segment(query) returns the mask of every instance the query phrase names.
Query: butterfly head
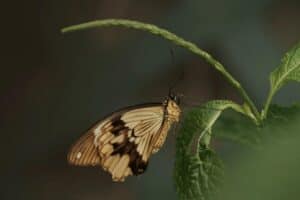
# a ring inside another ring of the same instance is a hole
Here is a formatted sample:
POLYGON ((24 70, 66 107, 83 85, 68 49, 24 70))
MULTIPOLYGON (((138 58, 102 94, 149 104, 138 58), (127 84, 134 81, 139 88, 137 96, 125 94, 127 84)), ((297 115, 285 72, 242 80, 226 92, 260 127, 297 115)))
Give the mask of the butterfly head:
POLYGON ((180 102, 180 96, 178 95, 173 94, 175 93, 170 93, 167 99, 166 109, 168 113, 169 118, 173 121, 179 122, 177 121, 179 121, 179 117, 181 112, 181 110, 179 106, 180 102))
POLYGON ((170 91, 168 98, 168 99, 174 101, 178 106, 180 103, 180 97, 182 96, 173 93, 171 92, 170 91))

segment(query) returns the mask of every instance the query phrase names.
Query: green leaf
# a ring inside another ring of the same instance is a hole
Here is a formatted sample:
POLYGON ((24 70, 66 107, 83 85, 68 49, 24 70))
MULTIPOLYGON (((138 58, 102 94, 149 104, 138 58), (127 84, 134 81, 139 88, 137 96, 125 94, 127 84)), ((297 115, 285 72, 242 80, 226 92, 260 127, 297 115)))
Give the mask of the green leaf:
POLYGON ((272 72, 270 76, 270 91, 263 110, 261 115, 263 120, 267 117, 269 106, 271 103, 273 97, 278 90, 287 83, 291 81, 295 81, 300 82, 300 41, 299 43, 286 53, 281 62, 281 65, 272 72))
POLYGON ((205 200, 213 198, 216 194, 223 180, 223 164, 219 157, 212 151, 208 149, 200 150, 198 155, 184 154, 176 160, 175 170, 175 174, 174 174, 176 182, 176 187, 179 199, 184 200, 191 200, 195 199, 200 200, 205 200))
POLYGON ((272 93, 274 93, 278 90, 285 84, 289 81, 296 81, 300 82, 300 43, 296 44, 292 49, 287 52, 283 58, 280 66, 271 73, 270 79, 271 89, 272 93))
POLYGON ((180 199, 208 199, 208 197, 213 195, 217 190, 219 184, 222 179, 223 167, 222 163, 215 153, 208 149, 210 141, 212 127, 224 109, 231 108, 241 113, 247 113, 248 111, 247 107, 240 106, 231 101, 219 100, 207 102, 206 104, 192 110, 185 115, 183 121, 182 126, 177 138, 176 158, 174 175, 177 193, 180 199))
POLYGON ((238 113, 228 112, 221 116, 215 125, 213 130, 214 132, 214 137, 222 139, 227 139, 236 142, 244 144, 256 148, 262 148, 266 142, 271 141, 276 142, 274 141, 280 142, 286 136, 280 133, 289 134, 291 133, 284 131, 282 127, 292 123, 300 117, 300 105, 296 104, 289 107, 284 107, 276 105, 271 105, 270 108, 268 118, 265 120, 263 125, 259 127, 255 125, 248 119, 238 113))
POLYGON ((219 186, 222 185, 224 174, 224 168, 222 160, 218 157, 216 153, 211 150, 207 149, 204 149, 199 151, 199 157, 201 161, 199 173, 199 179, 200 191, 203 191, 202 195, 203 199, 212 199, 214 196, 218 191, 219 186))
POLYGON ((177 155, 176 160, 174 174, 175 181, 175 185, 179 199, 184 200, 200 198, 202 195, 199 182, 199 170, 201 166, 201 161, 199 157, 200 156, 195 155, 187 154, 184 152, 182 152, 179 158, 177 155))

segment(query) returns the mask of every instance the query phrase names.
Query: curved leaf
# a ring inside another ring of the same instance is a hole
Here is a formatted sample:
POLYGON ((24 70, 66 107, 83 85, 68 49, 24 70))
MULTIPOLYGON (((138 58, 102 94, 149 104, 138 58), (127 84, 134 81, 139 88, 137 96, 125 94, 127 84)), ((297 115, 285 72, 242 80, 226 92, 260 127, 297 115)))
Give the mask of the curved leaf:
POLYGON ((208 102, 204 105, 194 109, 187 113, 184 117, 181 129, 177 138, 176 158, 174 175, 177 193, 181 199, 206 199, 214 194, 218 187, 217 187, 222 179, 223 167, 222 163, 218 157, 210 150, 208 148, 210 141, 212 127, 224 109, 231 108, 242 113, 247 113, 246 108, 238 105, 231 101, 218 100, 208 102))
POLYGON ((292 123, 300 117, 300 105, 294 105, 290 107, 283 107, 276 105, 271 105, 269 115, 262 126, 256 126, 251 120, 236 112, 230 112, 221 116, 217 123, 215 123, 223 111, 228 108, 234 108, 235 111, 243 111, 243 107, 229 101, 212 101, 200 107, 189 112, 184 118, 182 126, 177 139, 175 170, 174 175, 177 193, 180 199, 194 199, 207 200, 213 198, 217 192, 220 184, 223 180, 223 166, 222 162, 215 153, 208 149, 212 129, 214 133, 213 136, 218 138, 227 139, 244 144, 248 145, 255 148, 261 148, 267 142, 282 142, 286 135, 275 134, 280 133, 289 134, 289 132, 282 130, 283 124, 287 127, 289 123, 292 123), (192 150, 194 141, 197 141, 196 153, 192 150), (201 135, 200 146, 198 140, 201 135))

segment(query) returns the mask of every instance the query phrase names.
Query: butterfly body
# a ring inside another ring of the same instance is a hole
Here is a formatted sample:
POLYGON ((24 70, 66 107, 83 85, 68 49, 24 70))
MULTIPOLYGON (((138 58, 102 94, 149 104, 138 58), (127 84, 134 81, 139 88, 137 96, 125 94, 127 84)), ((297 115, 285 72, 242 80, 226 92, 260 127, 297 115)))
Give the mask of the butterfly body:
POLYGON ((72 147, 68 155, 68 160, 70 164, 81 166, 95 166, 100 165, 103 169, 111 174, 113 181, 124 181, 127 176, 132 175, 137 175, 141 174, 146 170, 150 156, 158 151, 164 143, 168 132, 172 124, 179 121, 181 111, 179 107, 177 99, 170 95, 163 103, 158 103, 144 104, 123 109, 112 114, 103 120, 99 122, 85 133, 72 147))

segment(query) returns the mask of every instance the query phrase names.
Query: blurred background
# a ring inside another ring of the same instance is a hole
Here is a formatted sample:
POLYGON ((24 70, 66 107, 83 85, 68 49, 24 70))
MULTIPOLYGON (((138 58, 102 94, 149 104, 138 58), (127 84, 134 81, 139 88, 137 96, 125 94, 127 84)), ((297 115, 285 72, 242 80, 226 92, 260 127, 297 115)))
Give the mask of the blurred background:
MULTIPOLYGON (((157 155, 151 158, 148 171, 141 176, 128 178, 124 184, 112 183, 110 175, 97 168, 83 168, 68 166, 66 158, 69 147, 84 131, 103 116, 121 107, 146 102, 161 102, 168 93, 168 88, 183 73, 185 78, 177 84, 176 91, 185 95, 183 108, 213 99, 230 99, 241 102, 235 92, 225 80, 200 58, 164 40, 142 32, 118 28, 109 28, 85 31, 62 35, 59 30, 66 26, 97 19, 112 18, 127 18, 155 24, 165 28, 195 43, 221 61, 236 78, 241 81, 257 105, 262 105, 269 89, 268 75, 278 65, 283 54, 300 39, 300 2, 296 0, 254 0, 250 1, 238 0, 184 0, 147 1, 143 0, 89 0, 85 1, 55 0, 12 2, 5 7, 1 33, 2 45, 0 91, 1 151, 0 175, 1 179, 0 199, 124 199, 177 199, 172 178, 175 150, 175 131, 170 133, 166 143, 157 155)), ((289 84, 275 98, 275 102, 287 105, 300 99, 299 85, 289 84)), ((236 151, 224 144, 224 158, 230 158, 230 163, 239 163, 238 158, 234 160, 236 151)))

